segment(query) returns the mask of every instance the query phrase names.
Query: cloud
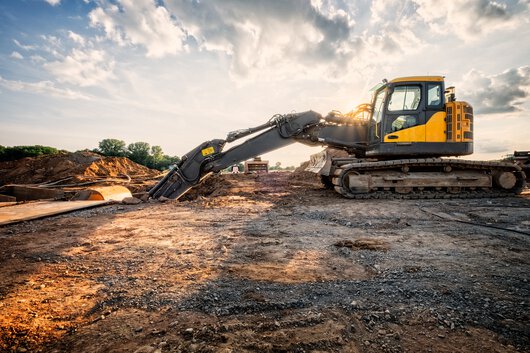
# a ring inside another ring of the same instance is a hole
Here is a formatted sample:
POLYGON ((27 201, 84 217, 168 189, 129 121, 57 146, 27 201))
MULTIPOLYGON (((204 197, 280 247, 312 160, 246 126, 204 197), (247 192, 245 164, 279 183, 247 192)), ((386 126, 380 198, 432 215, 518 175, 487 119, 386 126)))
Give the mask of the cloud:
POLYGON ((244 77, 259 75, 263 78, 278 76, 284 78, 288 75, 296 74, 308 78, 316 76, 321 77, 340 76, 352 62, 363 44, 354 34, 354 20, 347 12, 328 3, 317 3, 313 6, 310 2, 301 0, 289 1, 274 0, 259 2, 236 0, 230 0, 221 2, 189 2, 171 1, 165 2, 173 15, 178 18, 184 29, 197 45, 200 50, 222 52, 231 57, 231 73, 237 77, 244 77))
POLYGON ((46 62, 46 59, 39 55, 32 55, 31 57, 30 55, 30 60, 35 63, 42 63, 46 62))
POLYGON ((13 51, 10 55, 11 58, 15 59, 20 60, 24 59, 23 55, 16 51, 13 51))
POLYGON ((463 98, 468 101, 473 105, 476 112, 485 114, 510 112, 524 110, 521 106, 527 99, 530 93, 530 66, 523 66, 525 67, 513 68, 496 75, 488 75, 476 70, 472 70, 465 75, 459 89, 463 98))
POLYGON ((143 0, 139 1, 123 0, 113 3, 103 0, 89 15, 91 25, 104 31, 106 38, 122 46, 131 45, 145 47, 148 57, 161 57, 169 55, 175 55, 193 48, 200 51, 221 52, 231 58, 231 73, 239 77, 243 77, 264 71, 266 76, 272 73, 280 73, 295 70, 310 75, 321 68, 344 69, 354 57, 354 53, 362 43, 353 36, 353 19, 342 9, 323 3, 312 6, 310 2, 303 0, 288 1, 276 0, 257 2, 238 0, 230 0, 219 2, 175 1, 165 1, 163 5, 151 0, 143 0))
POLYGON ((49 72, 55 75, 60 82, 64 82, 82 86, 94 86, 106 81, 114 77, 113 70, 115 63, 113 59, 109 58, 104 51, 91 49, 86 50, 74 48, 69 54, 56 61, 45 63, 44 66, 49 72))
POLYGON ((413 0, 418 7, 417 14, 429 25, 431 29, 438 33, 443 34, 451 33, 465 40, 471 40, 483 35, 500 29, 513 28, 522 22, 527 21, 530 5, 529 1, 506 1, 484 0, 455 0, 444 2, 443 7, 438 0, 413 0))
POLYGON ((53 6, 56 6, 60 4, 61 0, 45 0, 47 3, 53 6))
POLYGON ((513 148, 511 148, 511 142, 506 140, 502 141, 498 141, 490 139, 486 139, 475 143, 476 147, 476 153, 488 153, 495 154, 508 153, 511 149, 513 152, 513 148))
POLYGON ((13 42, 20 48, 24 50, 32 50, 36 49, 36 46, 28 45, 24 45, 20 43, 17 39, 13 39, 13 42))
POLYGON ((102 0, 99 7, 93 10, 89 13, 89 17, 91 26, 101 28, 105 33, 107 38, 121 45, 139 45, 144 46, 147 50, 147 56, 156 58, 182 51, 184 47, 184 42, 186 35, 183 31, 177 24, 165 7, 156 5, 155 1, 149 0, 121 0, 118 5, 102 0))
POLYGON ((82 46, 86 45, 86 41, 84 37, 72 31, 68 31, 68 37, 74 42, 82 46))
POLYGON ((74 99, 88 100, 91 98, 83 94, 68 89, 64 89, 56 87, 53 82, 47 81, 42 81, 34 83, 23 82, 21 81, 6 80, 0 76, 0 86, 4 87, 12 91, 22 91, 43 94, 61 98, 74 99))

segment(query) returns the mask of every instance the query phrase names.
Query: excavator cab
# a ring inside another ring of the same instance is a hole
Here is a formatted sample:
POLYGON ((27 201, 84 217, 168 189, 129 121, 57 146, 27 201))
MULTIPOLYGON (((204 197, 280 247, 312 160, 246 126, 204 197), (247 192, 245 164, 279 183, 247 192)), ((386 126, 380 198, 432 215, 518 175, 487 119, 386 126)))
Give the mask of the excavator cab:
POLYGON ((377 89, 374 94, 368 146, 366 156, 381 158, 407 156, 429 156, 433 157, 442 156, 458 156, 471 154, 473 150, 472 127, 472 109, 466 102, 445 102, 444 90, 444 79, 440 76, 427 76, 425 77, 408 77, 398 78, 386 83, 377 89), (459 131, 453 135, 453 129, 459 131))

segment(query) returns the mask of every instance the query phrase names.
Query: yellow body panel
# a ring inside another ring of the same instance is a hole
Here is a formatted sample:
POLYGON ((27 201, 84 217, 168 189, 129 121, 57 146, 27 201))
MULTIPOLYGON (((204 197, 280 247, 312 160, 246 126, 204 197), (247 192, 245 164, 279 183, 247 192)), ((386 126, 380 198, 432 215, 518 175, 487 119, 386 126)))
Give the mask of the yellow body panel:
POLYGON ((429 120, 426 124, 415 126, 387 134, 384 138, 384 142, 446 142, 446 124, 445 120, 446 114, 445 112, 436 112, 429 120), (389 136, 395 137, 390 140, 389 136))
POLYGON ((396 78, 389 82, 392 82, 390 83, 405 82, 443 82, 444 78, 441 76, 412 76, 408 77, 404 77, 396 78))
POLYGON ((436 112, 430 119, 426 125, 426 137, 425 142, 446 142, 447 138, 446 137, 446 122, 445 120, 446 116, 446 112, 436 112))
POLYGON ((398 131, 387 134, 384 137, 384 142, 390 142, 388 143, 395 142, 425 142, 425 138, 426 134, 425 135, 426 125, 424 124, 408 128, 398 131), (390 139, 389 136, 396 136, 397 138, 390 139))
POLYGON ((449 130, 448 135, 449 135, 448 142, 473 142, 473 114, 472 107, 466 102, 456 101, 454 102, 448 102, 446 105, 448 123, 447 128, 449 130))

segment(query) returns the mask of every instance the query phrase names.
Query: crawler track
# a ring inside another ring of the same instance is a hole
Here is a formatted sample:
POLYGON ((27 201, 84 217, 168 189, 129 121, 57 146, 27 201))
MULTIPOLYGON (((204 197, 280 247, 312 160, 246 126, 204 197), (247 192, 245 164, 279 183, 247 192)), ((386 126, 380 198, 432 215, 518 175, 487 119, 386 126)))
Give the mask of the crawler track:
POLYGON ((520 166, 511 163, 475 161, 452 159, 431 158, 423 159, 406 159, 387 161, 370 161, 340 158, 334 163, 336 168, 331 179, 332 185, 335 191, 348 198, 357 199, 440 199, 463 198, 485 198, 513 196, 521 193, 526 184, 525 175, 520 166), (406 180, 420 171, 426 175, 432 172, 433 180, 439 179, 442 174, 446 176, 456 172, 468 172, 478 176, 491 175, 504 172, 512 173, 515 177, 515 185, 509 189, 502 189, 493 182, 487 187, 469 182, 464 186, 451 186, 445 187, 439 186, 409 185, 405 189, 396 183, 396 187, 388 186, 371 187, 369 192, 354 192, 348 185, 348 178, 350 174, 369 176, 385 173, 393 173, 394 179, 397 175, 400 181, 406 180))

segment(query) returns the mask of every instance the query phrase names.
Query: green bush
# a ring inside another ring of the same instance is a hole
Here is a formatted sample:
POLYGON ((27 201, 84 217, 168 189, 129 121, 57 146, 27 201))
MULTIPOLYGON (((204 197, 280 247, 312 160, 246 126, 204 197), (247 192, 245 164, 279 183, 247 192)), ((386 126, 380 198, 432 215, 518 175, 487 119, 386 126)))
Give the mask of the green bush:
POLYGON ((33 157, 41 155, 56 154, 60 152, 58 149, 47 146, 35 145, 33 146, 18 146, 8 147, 0 146, 0 161, 11 161, 27 157, 33 157))

